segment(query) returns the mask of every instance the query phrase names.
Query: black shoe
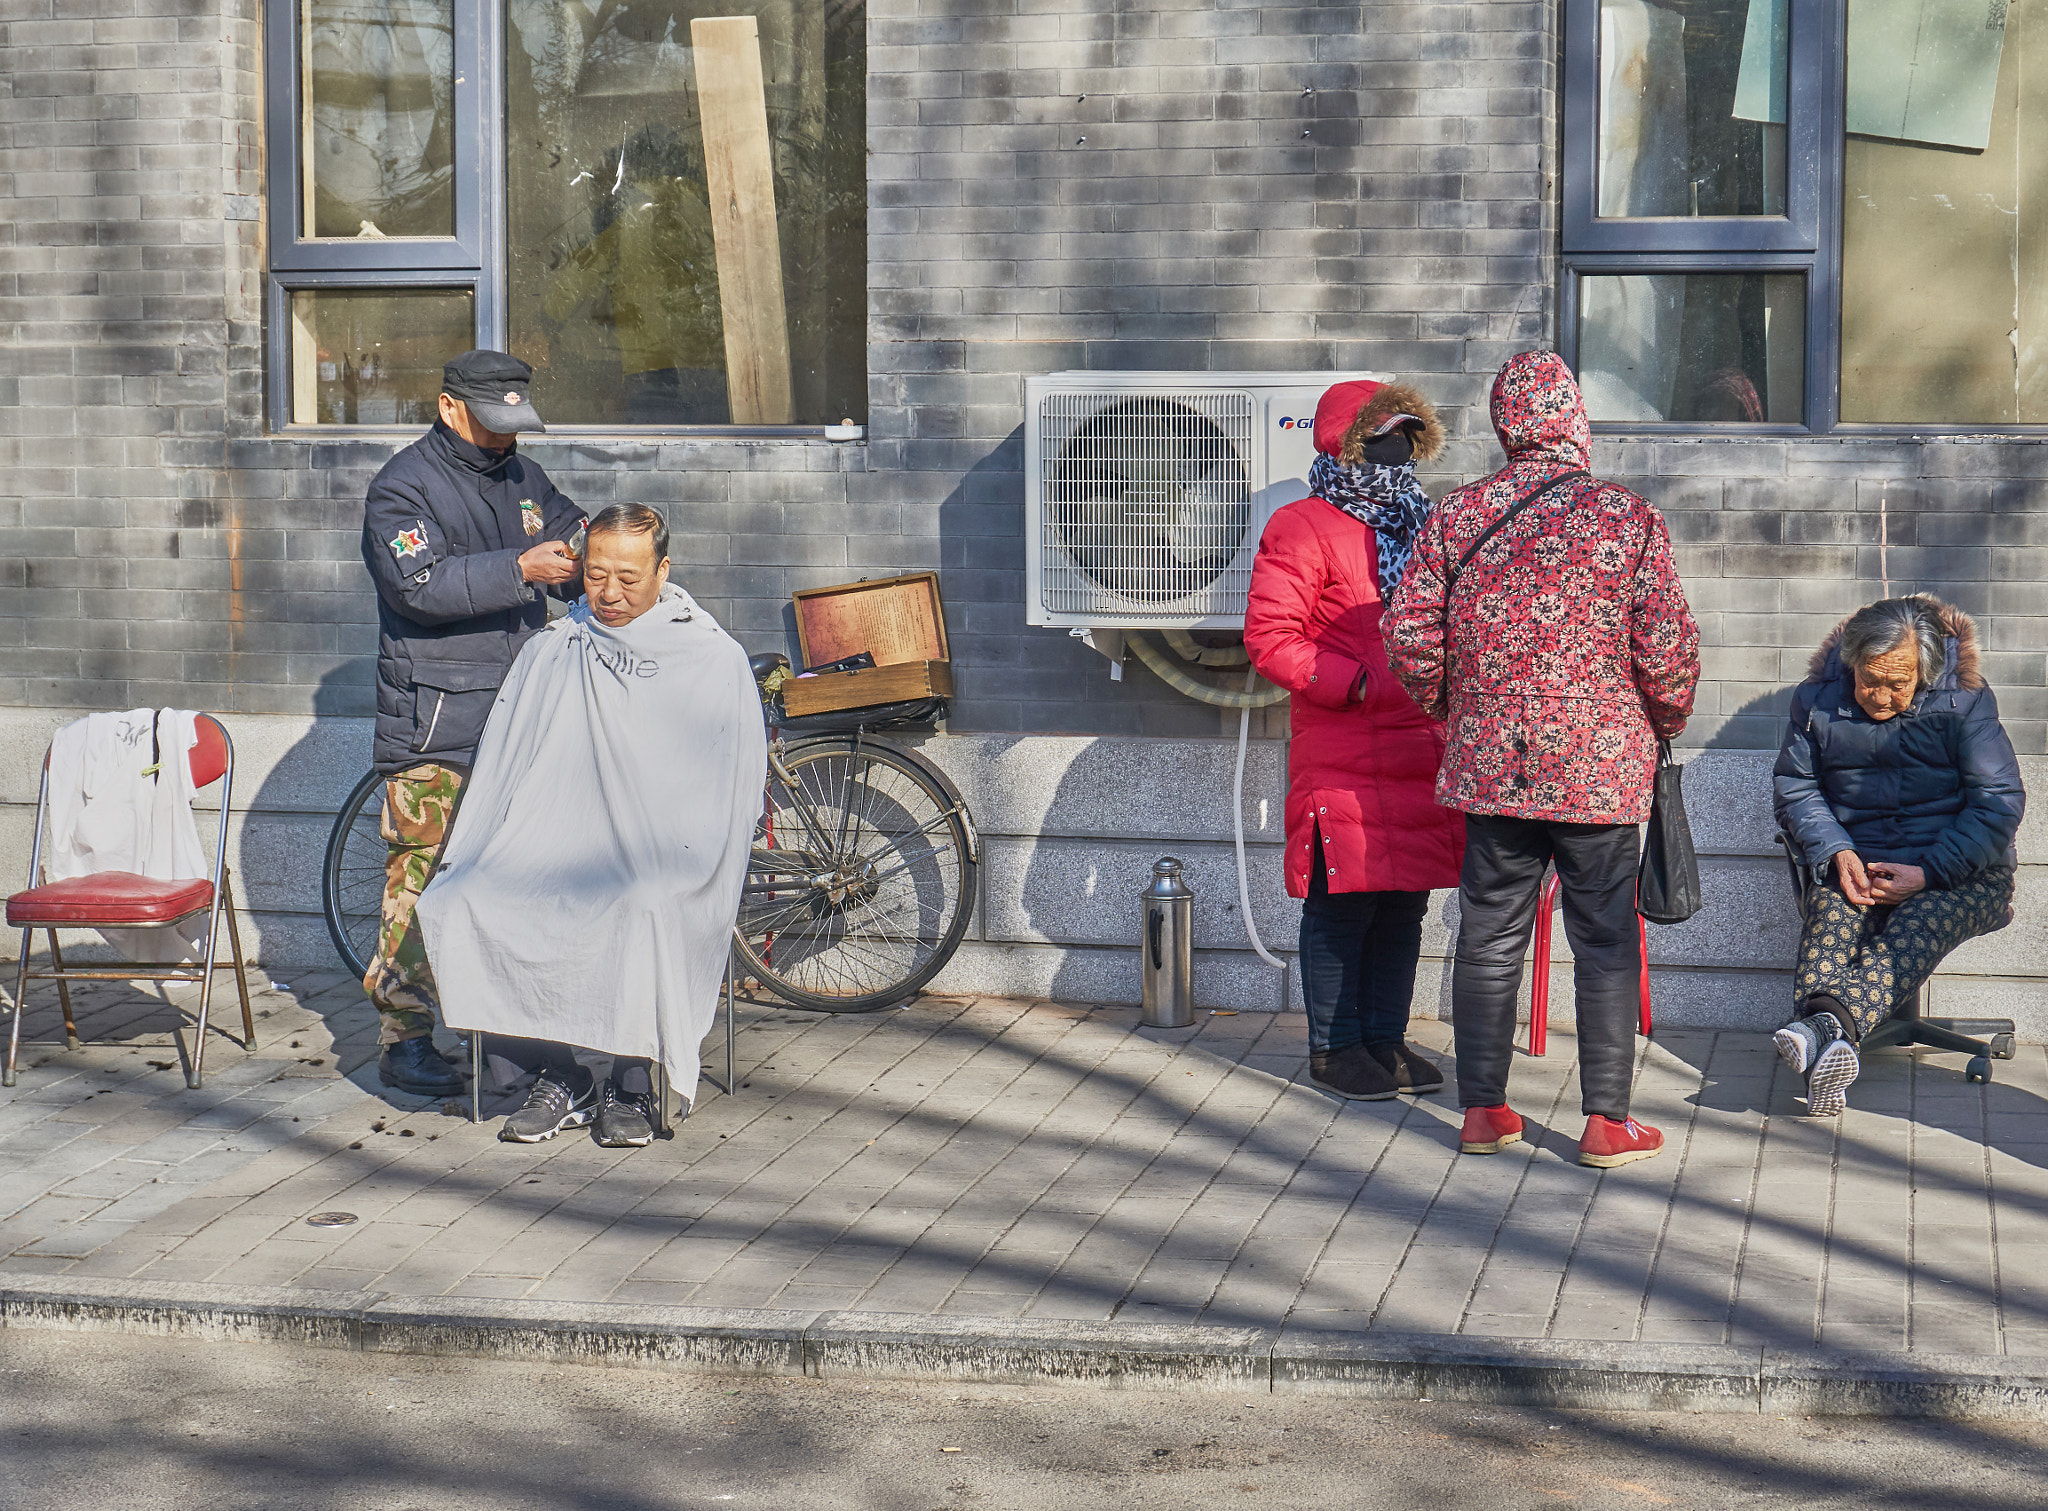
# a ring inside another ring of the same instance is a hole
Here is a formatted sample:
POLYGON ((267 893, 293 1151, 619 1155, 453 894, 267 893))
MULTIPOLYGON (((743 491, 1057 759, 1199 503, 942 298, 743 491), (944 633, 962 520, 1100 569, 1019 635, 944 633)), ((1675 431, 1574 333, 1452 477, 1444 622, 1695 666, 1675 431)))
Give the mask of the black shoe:
POLYGON ((424 1096, 453 1096, 461 1094, 466 1088, 466 1079, 461 1071, 447 1061, 435 1047, 431 1036, 419 1036, 386 1046, 380 1056, 378 1073, 381 1084, 410 1094, 424 1096))
POLYGON ((501 1141, 529 1143, 546 1141, 565 1129, 588 1125, 596 1116, 597 1094, 595 1084, 586 1084, 580 1094, 544 1074, 537 1078, 523 1107, 506 1118, 499 1135, 501 1141))
POLYGON ((1440 1090, 1444 1083, 1443 1074, 1435 1065, 1402 1041, 1393 1041, 1386 1044, 1371 1046, 1370 1053, 1392 1075, 1399 1092, 1419 1095, 1440 1090))
POLYGON ((654 1118, 651 1095, 624 1095, 616 1079, 608 1077, 603 1086, 595 1120, 595 1140, 601 1147, 628 1148, 648 1146, 654 1139, 654 1118))
POLYGON ((1343 1098, 1354 1100, 1379 1100, 1395 1098, 1399 1089, 1392 1073, 1377 1060, 1362 1044, 1328 1054, 1312 1053, 1310 1059, 1310 1077, 1314 1084, 1343 1098))

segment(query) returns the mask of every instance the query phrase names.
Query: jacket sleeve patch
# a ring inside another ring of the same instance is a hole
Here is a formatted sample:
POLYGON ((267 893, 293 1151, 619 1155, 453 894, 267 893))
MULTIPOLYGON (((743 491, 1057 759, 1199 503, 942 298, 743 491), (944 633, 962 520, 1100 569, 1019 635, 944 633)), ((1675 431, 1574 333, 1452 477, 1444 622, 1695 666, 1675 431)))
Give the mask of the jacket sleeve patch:
POLYGON ((423 521, 400 530, 387 544, 398 561, 403 564, 411 557, 427 551, 429 543, 423 521))

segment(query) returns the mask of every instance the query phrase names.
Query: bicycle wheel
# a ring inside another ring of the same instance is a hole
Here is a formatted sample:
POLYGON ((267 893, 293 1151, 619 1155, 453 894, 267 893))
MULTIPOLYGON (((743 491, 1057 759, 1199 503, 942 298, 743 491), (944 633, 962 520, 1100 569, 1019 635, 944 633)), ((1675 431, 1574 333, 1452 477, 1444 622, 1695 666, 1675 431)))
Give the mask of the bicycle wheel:
POLYGON ((830 1012, 868 1012, 902 1001, 928 982, 954 954, 972 914, 979 846, 965 804, 945 776, 908 750, 882 740, 846 736, 806 740, 771 758, 766 809, 753 846, 735 936, 740 969, 792 1006, 830 1012))
POLYGON ((322 870, 322 907, 331 939, 344 964, 359 978, 366 972, 374 954, 381 915, 388 850, 380 829, 385 778, 372 770, 356 784, 337 815, 327 843, 322 870))

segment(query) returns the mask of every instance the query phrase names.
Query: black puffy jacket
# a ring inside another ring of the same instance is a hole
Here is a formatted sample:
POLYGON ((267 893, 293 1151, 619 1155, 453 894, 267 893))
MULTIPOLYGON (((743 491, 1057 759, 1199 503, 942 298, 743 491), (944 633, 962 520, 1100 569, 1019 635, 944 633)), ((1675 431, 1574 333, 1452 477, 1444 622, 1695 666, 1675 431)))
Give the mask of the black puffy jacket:
MULTIPOLYGON (((368 489, 361 553, 378 590, 380 627, 374 766, 389 775, 425 761, 468 766, 497 692, 525 641, 546 623, 546 596, 522 580, 517 558, 540 540, 568 540, 588 521, 574 503, 556 490, 541 467, 512 450, 499 454, 475 447, 437 420, 432 431, 388 461, 368 489)), ((581 595, 580 583, 574 581, 551 593, 566 598, 581 595)))
POLYGON ((1889 861, 1923 867, 1930 887, 1949 890, 1990 868, 2016 866, 2015 838, 2026 798, 2014 749, 2000 721, 1994 694, 1980 674, 1975 626, 1966 614, 1923 594, 1947 632, 1944 672, 1917 694, 1908 710, 1884 722, 1871 719, 1853 697, 1853 675, 1839 656, 1840 627, 1817 651, 1808 679, 1795 691, 1786 734, 1774 771, 1774 810, 1780 827, 1793 837, 1801 862, 1816 866, 1847 849, 1866 861, 1889 861))

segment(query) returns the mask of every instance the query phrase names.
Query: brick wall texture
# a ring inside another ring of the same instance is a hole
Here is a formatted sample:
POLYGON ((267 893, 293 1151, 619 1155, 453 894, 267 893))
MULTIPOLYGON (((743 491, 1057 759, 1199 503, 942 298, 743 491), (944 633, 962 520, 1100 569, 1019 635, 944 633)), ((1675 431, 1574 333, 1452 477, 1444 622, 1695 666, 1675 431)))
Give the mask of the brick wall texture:
MULTIPOLYGON (((590 505, 635 498, 669 511, 682 579, 756 649, 781 645, 792 588, 907 569, 941 569, 957 657, 962 729, 1216 736, 1224 724, 1132 667, 1121 685, 1078 643, 1023 624, 1022 377, 1061 368, 1396 370, 1444 406, 1456 440, 1424 479, 1434 493, 1497 465, 1483 397, 1504 356, 1553 339, 1557 9, 1525 3, 1264 4, 1209 0, 869 0, 871 438, 863 445, 778 441, 553 442, 533 448, 567 490, 590 505)), ((261 18, 253 0, 0 0, 0 704, 86 708, 172 702, 271 712, 367 712, 373 612, 356 544, 363 485, 402 438, 304 439, 263 432, 261 18)), ((2008 722, 2023 751, 2047 751, 2048 445, 2032 437, 1603 441, 1596 463, 1665 508, 1709 649, 1693 744, 1769 745, 1785 690, 1836 617, 1888 589, 1929 588, 1980 614, 2008 722)))

